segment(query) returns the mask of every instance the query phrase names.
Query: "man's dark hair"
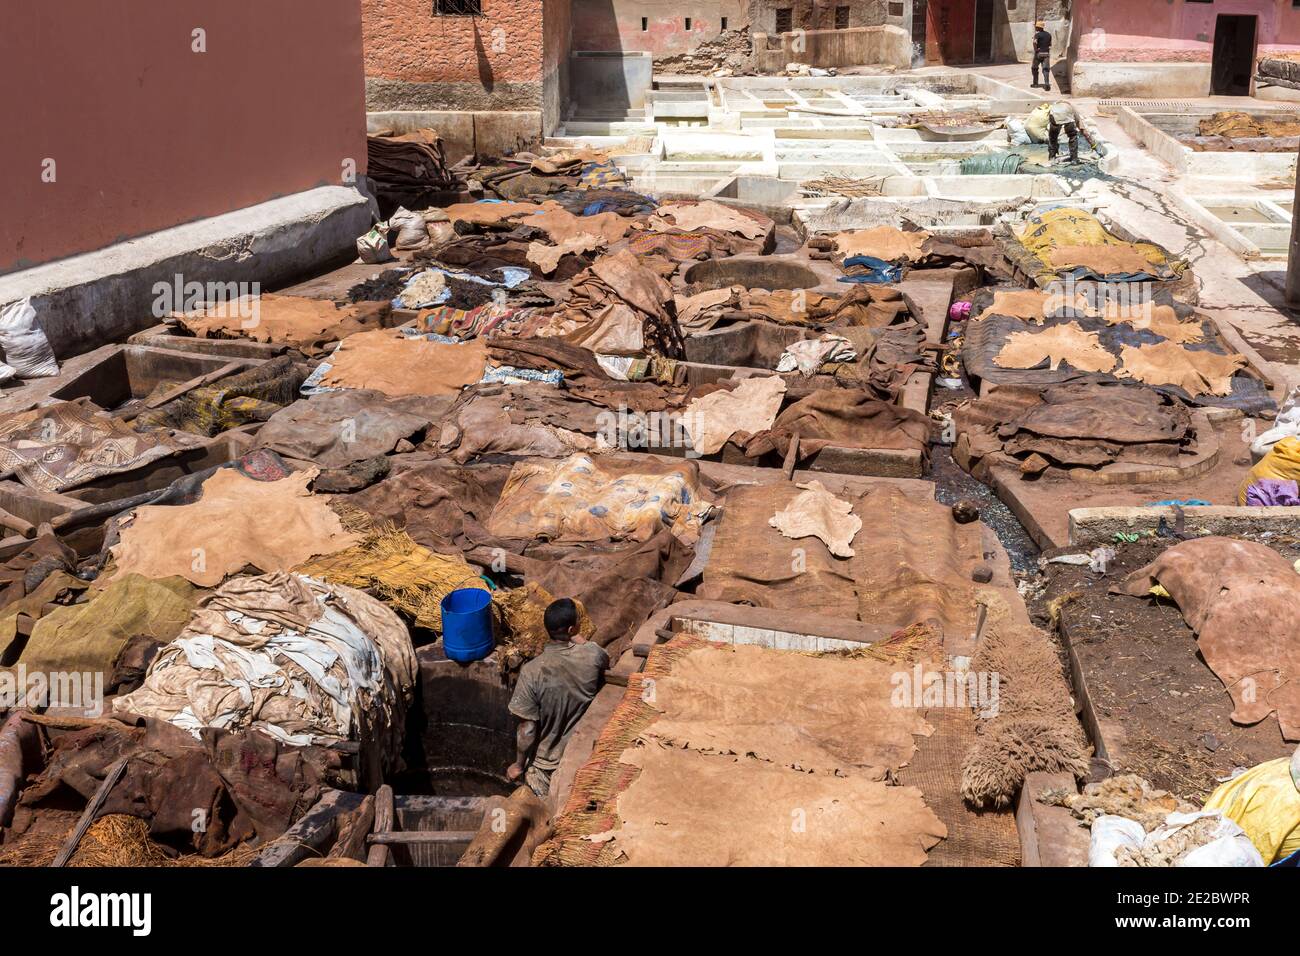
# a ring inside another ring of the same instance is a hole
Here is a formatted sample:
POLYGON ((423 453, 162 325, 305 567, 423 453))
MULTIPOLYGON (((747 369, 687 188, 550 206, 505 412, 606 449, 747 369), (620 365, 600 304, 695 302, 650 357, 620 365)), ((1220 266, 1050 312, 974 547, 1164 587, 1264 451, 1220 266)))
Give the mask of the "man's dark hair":
POLYGON ((545 611, 544 623, 549 636, 554 639, 562 639, 570 636, 570 632, 578 623, 578 615, 577 608, 573 600, 565 598, 552 602, 545 611))

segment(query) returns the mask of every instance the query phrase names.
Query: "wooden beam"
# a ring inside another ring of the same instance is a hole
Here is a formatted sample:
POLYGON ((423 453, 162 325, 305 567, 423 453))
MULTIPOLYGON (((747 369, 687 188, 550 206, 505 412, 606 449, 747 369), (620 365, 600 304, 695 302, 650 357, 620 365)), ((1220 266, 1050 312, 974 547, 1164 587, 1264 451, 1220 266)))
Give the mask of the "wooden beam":
MULTIPOLYGON (((374 836, 378 836, 391 832, 395 821, 395 798, 391 786, 385 784, 380 786, 375 796, 374 829, 374 836)), ((384 867, 389 865, 391 854, 386 844, 371 844, 366 859, 367 866, 376 867, 384 867)))
POLYGON ((94 821, 112 789, 120 779, 127 765, 127 758, 122 757, 112 765, 91 801, 87 805, 78 823, 51 865, 56 868, 65 867, 73 855, 86 832, 94 821))

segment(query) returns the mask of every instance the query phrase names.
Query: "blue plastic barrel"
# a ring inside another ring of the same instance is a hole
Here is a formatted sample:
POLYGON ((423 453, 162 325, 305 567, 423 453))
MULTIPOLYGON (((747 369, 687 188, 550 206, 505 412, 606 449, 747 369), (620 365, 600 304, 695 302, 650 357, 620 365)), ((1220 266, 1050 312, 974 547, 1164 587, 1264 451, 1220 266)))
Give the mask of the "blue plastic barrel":
POLYGON ((490 606, 492 594, 486 590, 474 588, 464 588, 452 591, 442 599, 441 606, 444 652, 447 658, 464 664, 483 659, 493 651, 494 643, 490 606))

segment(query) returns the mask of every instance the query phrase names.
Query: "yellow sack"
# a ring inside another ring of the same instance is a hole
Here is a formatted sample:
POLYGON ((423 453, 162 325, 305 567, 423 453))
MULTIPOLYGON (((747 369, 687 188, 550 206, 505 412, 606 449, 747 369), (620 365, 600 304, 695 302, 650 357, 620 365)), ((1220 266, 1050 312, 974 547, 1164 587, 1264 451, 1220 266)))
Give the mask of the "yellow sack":
POLYGON ((1030 112, 1024 122, 1025 128, 1033 141, 1037 143, 1047 142, 1051 103, 1043 103, 1030 112))
POLYGON ((1250 486, 1259 479, 1273 479, 1289 481, 1300 481, 1300 440, 1295 437, 1286 437, 1277 442, 1269 453, 1252 468, 1238 489, 1237 504, 1244 507, 1250 486))
POLYGON ((1204 806, 1204 810, 1220 810, 1244 830, 1267 864, 1283 859, 1300 849, 1300 790, 1291 773, 1290 758, 1281 758, 1258 765, 1216 789, 1204 806))

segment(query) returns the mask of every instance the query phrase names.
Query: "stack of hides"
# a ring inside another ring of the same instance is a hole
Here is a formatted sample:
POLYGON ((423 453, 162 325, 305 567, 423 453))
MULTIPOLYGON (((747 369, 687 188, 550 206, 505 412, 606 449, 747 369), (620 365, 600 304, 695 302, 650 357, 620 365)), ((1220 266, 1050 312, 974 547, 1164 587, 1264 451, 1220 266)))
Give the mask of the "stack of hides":
POLYGON ((994 390, 989 397, 969 402, 953 413, 959 436, 953 455, 960 465, 983 479, 993 464, 1009 464, 1036 475, 1049 467, 1096 470, 1117 463, 1176 467, 1180 456, 1195 449, 1195 432, 1187 407, 1148 388, 1096 383, 1075 383, 1046 388, 1039 399, 1027 390, 994 390))
POLYGON ((397 134, 387 131, 367 137, 368 175, 375 187, 385 214, 395 207, 422 208, 428 205, 432 193, 455 188, 456 179, 447 165, 439 135, 433 129, 417 129, 407 133, 397 134))
POLYGON ((113 702, 115 714, 134 714, 170 722, 198 737, 204 728, 257 729, 284 743, 303 746, 355 740, 375 749, 390 767, 401 751, 406 710, 412 700, 418 666, 406 627, 390 608, 365 593, 339 585, 326 585, 304 576, 278 573, 232 579, 202 603, 184 630, 157 654, 140 689, 113 702))

